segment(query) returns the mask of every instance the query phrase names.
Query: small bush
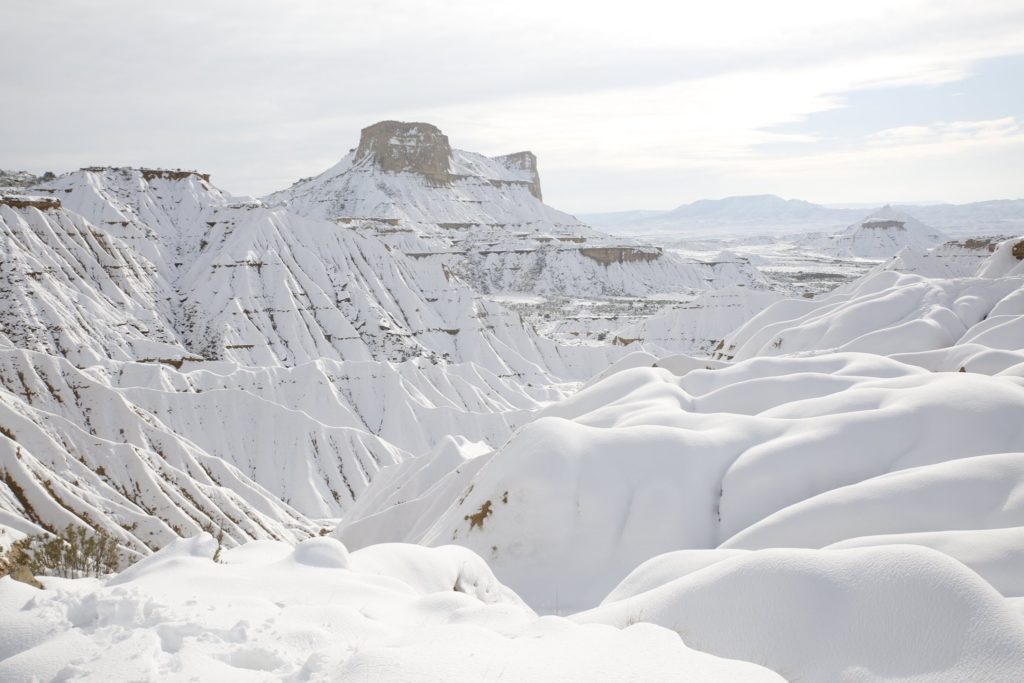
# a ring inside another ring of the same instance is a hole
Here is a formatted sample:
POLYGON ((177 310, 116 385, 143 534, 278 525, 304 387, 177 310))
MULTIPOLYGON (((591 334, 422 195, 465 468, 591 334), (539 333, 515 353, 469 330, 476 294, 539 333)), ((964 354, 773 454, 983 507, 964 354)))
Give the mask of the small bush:
POLYGON ((116 539, 103 530, 95 532, 85 527, 69 525, 60 535, 36 535, 27 537, 14 543, 6 555, 0 559, 0 575, 9 574, 17 580, 42 575, 70 578, 99 577, 116 571, 120 563, 116 539))

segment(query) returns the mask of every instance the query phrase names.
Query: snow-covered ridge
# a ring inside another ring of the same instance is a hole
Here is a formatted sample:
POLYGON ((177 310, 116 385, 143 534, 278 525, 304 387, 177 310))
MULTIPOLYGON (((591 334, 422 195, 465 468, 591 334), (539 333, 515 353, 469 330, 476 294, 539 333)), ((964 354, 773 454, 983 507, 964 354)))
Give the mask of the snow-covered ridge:
POLYGON ((1024 387, 1019 379, 929 372, 870 354, 845 354, 803 359, 759 359, 716 370, 695 369, 678 378, 666 369, 636 368, 618 373, 545 410, 484 462, 458 469, 453 484, 426 491, 415 501, 360 512, 361 518, 348 517, 336 535, 355 548, 368 540, 463 544, 487 558, 498 576, 536 607, 551 610, 592 606, 638 563, 661 552, 682 548, 713 548, 770 514, 817 494, 893 471, 963 457, 1024 449, 1021 427, 986 432, 983 425, 1004 420, 1024 408, 1024 387), (953 420, 959 408, 945 402, 951 392, 978 409, 953 420), (912 445, 892 432, 914 422, 912 445), (423 510, 437 510, 436 517, 424 521, 423 510), (864 434, 872 434, 870 447, 864 447, 864 434))
POLYGON ((993 254, 998 246, 1009 238, 1007 235, 952 240, 924 250, 906 246, 894 256, 876 267, 875 270, 893 270, 905 273, 913 273, 928 277, 967 277, 975 274, 986 260, 993 254))
MULTIPOLYGON (((116 300, 98 320, 110 319, 111 333, 91 336, 116 338, 100 349, 69 350, 84 365, 104 356, 121 359, 227 359, 246 365, 294 365, 318 359, 402 361, 414 357, 477 363, 498 373, 534 374, 552 371, 561 376, 585 378, 603 353, 595 350, 564 350, 524 329, 515 315, 475 295, 446 262, 402 253, 373 235, 341 223, 322 221, 236 199, 214 187, 203 173, 96 167, 64 175, 40 187, 62 201, 65 214, 26 213, 18 225, 86 218, 91 230, 138 263, 128 271, 145 273, 145 281, 132 286, 153 298, 146 306, 159 316, 140 330, 125 325, 116 300), (133 344, 140 349, 116 355, 111 347, 127 349, 133 344), (160 341, 152 349, 142 349, 145 340, 160 341)), ((65 303, 59 326, 40 321, 45 328, 76 328, 71 304, 65 303)), ((55 240, 65 240, 66 231, 45 228, 55 240)), ((628 276, 605 281, 635 288, 628 276)), ((141 308, 134 315, 146 321, 154 317, 141 308)), ((53 345, 27 347, 53 352, 53 345)), ((43 271, 57 273, 67 269, 55 267, 43 271)), ((76 258, 87 262, 95 256, 76 258)))
POLYGON ((1024 238, 1004 240, 979 266, 975 278, 930 278, 881 269, 824 297, 808 300, 785 300, 768 307, 726 338, 719 357, 737 360, 751 357, 853 351, 888 355, 934 370, 955 371, 959 369, 983 373, 1017 372, 1024 359, 1024 278, 1024 238))

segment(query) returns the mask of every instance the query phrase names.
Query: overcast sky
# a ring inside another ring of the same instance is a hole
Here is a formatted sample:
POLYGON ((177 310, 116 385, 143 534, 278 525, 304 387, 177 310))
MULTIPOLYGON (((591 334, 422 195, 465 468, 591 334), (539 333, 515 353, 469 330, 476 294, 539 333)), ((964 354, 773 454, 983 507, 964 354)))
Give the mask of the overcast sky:
POLYGON ((821 202, 963 201, 1024 196, 1024 3, 1019 0, 888 1, 766 0, 675 1, 439 0, 174 1, 4 0, 0 23, 0 168, 58 172, 93 164, 161 166, 202 169, 221 187, 237 194, 263 194, 328 168, 357 143, 360 128, 382 119, 430 121, 442 128, 455 147, 493 155, 529 148, 538 154, 546 201, 559 208, 579 213, 640 208, 668 208, 703 197, 769 193, 821 202))

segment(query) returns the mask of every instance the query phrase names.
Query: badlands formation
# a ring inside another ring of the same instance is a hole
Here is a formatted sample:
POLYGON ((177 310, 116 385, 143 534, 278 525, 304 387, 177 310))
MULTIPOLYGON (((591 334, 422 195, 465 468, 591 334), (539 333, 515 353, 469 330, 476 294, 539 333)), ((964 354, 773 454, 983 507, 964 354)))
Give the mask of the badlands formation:
POLYGON ((930 229, 903 206, 855 215, 765 197, 683 207, 671 216, 635 218, 634 238, 612 236, 544 204, 537 159, 530 151, 492 157, 455 149, 433 125, 387 121, 365 128, 358 144, 335 167, 260 199, 230 195, 204 174, 180 170, 91 167, 53 177, 0 174, 0 546, 74 525, 108 533, 117 543, 121 571, 97 578, 39 577, 43 588, 0 577, 0 680, 573 681, 1024 681, 1024 237, 992 230, 995 207, 932 214, 989 217, 930 229), (656 240, 671 223, 743 226, 742 235, 656 240), (751 237, 773 215, 816 235, 751 237))

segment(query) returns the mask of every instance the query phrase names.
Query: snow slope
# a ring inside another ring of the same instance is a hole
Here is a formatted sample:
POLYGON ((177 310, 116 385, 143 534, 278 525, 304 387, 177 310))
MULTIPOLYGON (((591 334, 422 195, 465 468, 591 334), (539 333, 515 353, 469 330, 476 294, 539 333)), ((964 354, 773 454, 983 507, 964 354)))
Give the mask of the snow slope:
MULTIPOLYGON (((779 511, 742 530, 721 545, 738 548, 805 547, 818 548, 860 537, 956 531, 963 536, 995 529, 1024 528, 1024 453, 996 453, 918 467, 880 476, 826 492, 779 511)), ((1008 543, 1005 547, 1023 549, 1016 543, 1008 543)), ((1017 588, 1009 596, 1023 595, 1017 588)))
MULTIPOLYGON (((223 529, 231 543, 257 538, 300 539, 316 531, 313 523, 232 464, 197 447, 188 436, 171 431, 154 416, 58 357, 17 350, 0 353, 0 524, 26 534, 51 531, 73 524, 105 529, 115 537, 129 557, 147 554, 181 535, 197 534, 205 528, 223 529)), ((240 439, 234 448, 250 446, 240 439)))
POLYGON ((875 270, 894 270, 899 272, 917 274, 927 277, 940 278, 968 277, 974 275, 990 257, 1000 243, 1005 241, 1007 237, 986 237, 950 241, 923 251, 906 246, 890 259, 875 267, 875 270))
POLYGON ((978 277, 945 279, 878 270, 821 298, 780 301, 761 312, 727 338, 720 355, 737 360, 757 356, 856 351, 890 355, 932 370, 966 370, 996 374, 1024 361, 1024 282, 1021 262, 1014 253, 1019 238, 1003 242, 980 267, 978 277))
POLYGON ((665 308, 660 312, 639 322, 616 331, 615 336, 623 340, 634 340, 661 350, 700 356, 709 356, 726 336, 766 307, 782 298, 779 293, 737 286, 704 292, 685 304, 665 308))
POLYGON ((65 356, 79 364, 88 365, 102 358, 130 359, 162 357, 180 358, 186 354, 174 332, 166 287, 158 268, 123 242, 104 233, 78 215, 63 208, 59 202, 46 198, 21 202, 0 197, 0 246, 3 250, 0 283, 0 344, 65 356))
POLYGON ((77 519, 110 530, 130 553, 146 553, 178 534, 224 526, 231 543, 253 538, 300 538, 318 527, 307 518, 341 515, 381 468, 432 447, 450 433, 499 444, 538 402, 562 396, 558 378, 584 379, 622 352, 617 348, 562 347, 533 333, 506 309, 481 299, 437 265, 419 264, 343 227, 249 204, 233 205, 201 175, 126 169, 91 169, 60 177, 49 184, 53 197, 5 199, 0 208, 5 253, 0 310, 0 350, 4 364, 5 434, 21 434, 19 413, 34 423, 38 438, 5 449, 0 461, 5 477, 0 496, 5 525, 26 532, 60 528, 77 519), (64 202, 92 215, 93 222, 68 209, 64 202))
MULTIPOLYGON (((754 660, 794 681, 878 681, 909 680, 939 682, 1018 680, 1024 668, 1020 653, 1024 647, 1024 623, 1004 599, 982 579, 951 557, 930 549, 900 546, 821 551, 778 549, 727 555, 703 568, 695 570, 685 554, 654 558, 664 579, 650 582, 641 592, 605 602, 601 607, 574 617, 578 623, 608 623, 622 627, 639 619, 671 628, 697 649, 724 657, 754 660)), ((650 573, 646 565, 637 569, 637 574, 650 573)))
POLYGON ((96 167, 66 174, 32 190, 49 196, 6 196, 0 203, 4 273, 0 311, 0 350, 4 364, 5 434, 21 434, 20 414, 35 425, 31 448, 15 444, 0 455, 2 525, 26 533, 59 528, 78 519, 113 532, 127 553, 146 553, 178 534, 224 526, 230 544, 252 538, 301 538, 319 527, 308 518, 342 515, 381 468, 430 449, 450 435, 498 444, 542 402, 565 395, 561 381, 586 379, 624 351, 610 347, 566 347, 539 336, 508 309, 481 298, 442 265, 407 257, 375 238, 339 224, 300 217, 250 201, 235 201, 195 172, 96 167))
POLYGON ((573 610, 594 605, 637 564, 659 553, 682 548, 712 548, 768 516, 817 494, 899 470, 956 459, 1024 449, 1024 425, 1014 418, 1024 410, 1024 387, 1019 380, 967 374, 936 374, 869 354, 841 354, 799 359, 758 359, 715 370, 695 369, 679 377, 664 369, 638 368, 621 371, 542 411, 493 454, 478 457, 412 502, 360 511, 362 519, 347 518, 335 534, 349 544, 374 539, 463 544, 487 558, 498 577, 540 610, 573 610))
POLYGON ((10 629, 0 647, 0 677, 7 681, 51 680, 412 681, 643 681, 782 681, 778 675, 753 664, 727 660, 691 650, 673 632, 649 623, 623 629, 577 624, 563 618, 538 617, 495 579, 482 559, 459 547, 378 546, 351 553, 333 538, 310 539, 296 546, 270 542, 252 543, 223 553, 223 564, 211 560, 216 544, 209 535, 177 542, 111 580, 49 580, 43 592, 0 578, 0 612, 10 629))
POLYGON ((947 239, 943 233, 926 225, 907 213, 894 209, 888 205, 872 213, 862 220, 851 225, 845 230, 821 242, 820 246, 825 252, 837 257, 855 257, 877 259, 891 257, 907 247, 917 250, 923 250, 939 245, 947 239))
MULTIPOLYGON (((121 305, 128 294, 109 303, 115 310, 98 317, 116 332, 81 336, 121 336, 82 359, 85 365, 105 356, 124 360, 198 358, 231 360, 244 365, 294 365, 319 359, 400 361, 415 357, 474 362, 499 373, 588 376, 608 358, 601 351, 571 349, 567 351, 526 331, 513 313, 476 296, 444 263, 406 256, 377 239, 345 225, 306 218, 251 202, 234 202, 199 173, 97 168, 67 174, 40 187, 85 216, 91 226, 65 209, 45 213, 32 208, 12 210, 11 225, 55 235, 63 252, 70 249, 67 229, 57 230, 45 221, 78 220, 88 234, 103 236, 116 258, 122 252, 134 262, 107 266, 108 272, 146 275, 142 282, 130 281, 121 286, 131 295, 146 295, 135 308, 121 305), (115 355, 110 346, 127 347, 141 336, 179 346, 149 348, 115 355), (139 318, 139 324, 124 325, 125 318, 139 318)), ((39 326, 46 329, 74 327, 78 293, 72 291, 57 305, 39 313, 39 326)), ((68 269, 48 263, 25 265, 24 272, 42 271, 37 289, 52 289, 51 275, 68 269)), ((106 290, 105 273, 97 266, 74 284, 106 290)), ((22 259, 25 240, 11 234, 8 242, 22 259)), ((74 252, 76 259, 88 263, 98 256, 74 252)), ((11 315, 22 315, 26 306, 18 302, 11 315)), ((59 352, 51 345, 39 349, 59 352)))

